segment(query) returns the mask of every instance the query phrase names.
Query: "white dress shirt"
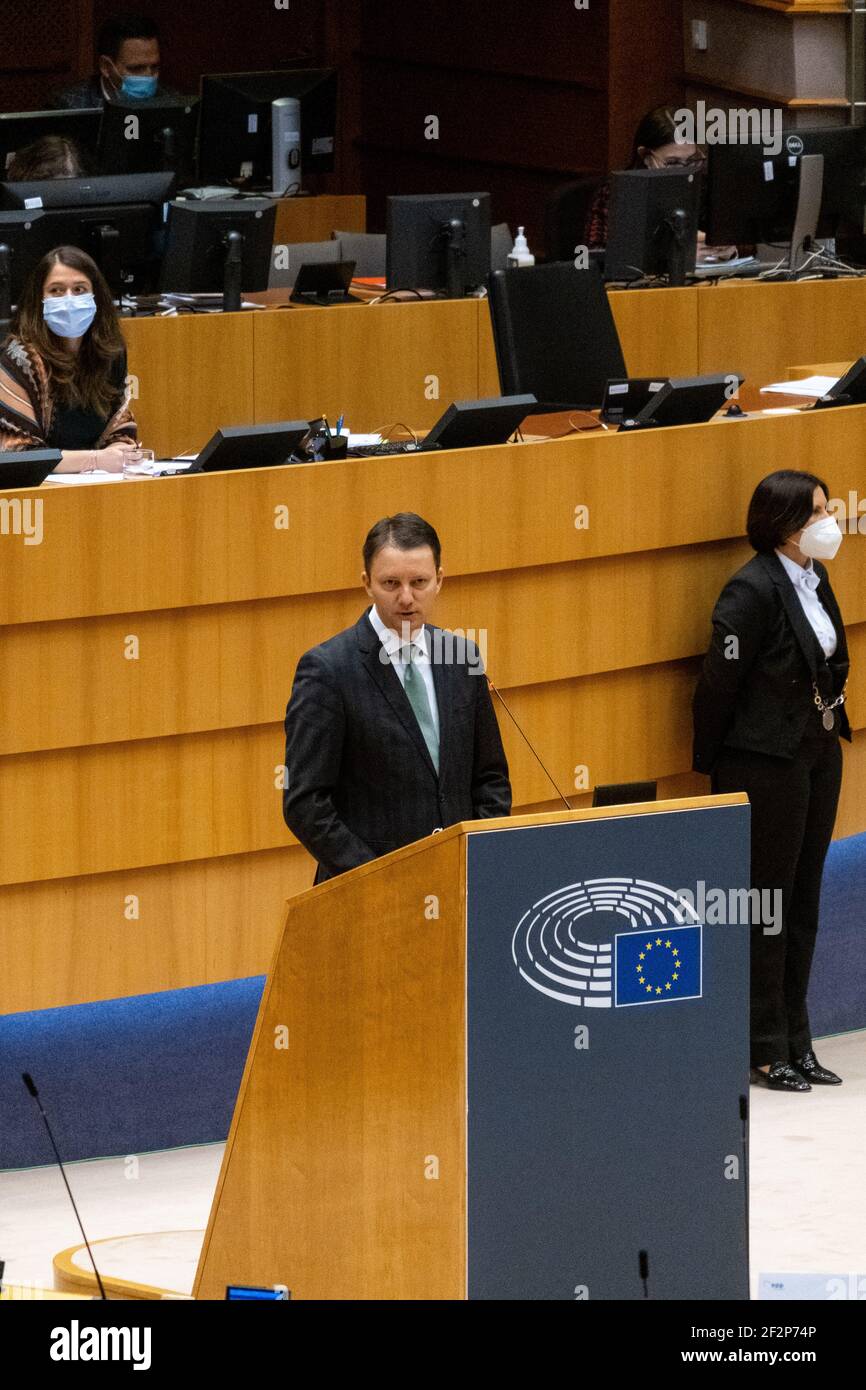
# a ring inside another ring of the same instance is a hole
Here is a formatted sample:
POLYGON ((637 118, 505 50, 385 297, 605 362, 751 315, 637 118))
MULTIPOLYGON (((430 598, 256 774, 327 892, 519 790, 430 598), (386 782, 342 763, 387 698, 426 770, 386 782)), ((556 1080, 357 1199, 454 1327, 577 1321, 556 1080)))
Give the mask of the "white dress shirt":
POLYGON ((792 583, 803 611, 813 630, 824 653, 827 658, 833 655, 837 646, 837 637, 834 625, 818 597, 817 588, 821 580, 810 559, 805 567, 792 560, 777 549, 776 553, 792 583))
MULTIPOLYGON (((440 732, 438 710, 426 628, 422 626, 412 637, 411 642, 413 664, 424 682, 437 739, 440 732)), ((374 603, 368 615, 369 620, 379 638, 402 685, 405 686, 405 663, 403 659, 404 644, 396 632, 384 623, 374 603)))

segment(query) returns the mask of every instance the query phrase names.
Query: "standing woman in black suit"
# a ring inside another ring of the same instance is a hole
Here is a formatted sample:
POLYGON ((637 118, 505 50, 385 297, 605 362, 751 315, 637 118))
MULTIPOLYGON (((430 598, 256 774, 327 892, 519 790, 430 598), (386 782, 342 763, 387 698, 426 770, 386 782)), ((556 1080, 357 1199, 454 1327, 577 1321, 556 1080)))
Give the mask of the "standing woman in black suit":
POLYGON ((694 698, 694 769, 711 775, 713 792, 747 791, 751 805, 752 889, 781 891, 781 922, 751 924, 751 1076, 753 1083, 788 1092, 809 1091, 813 1084, 839 1084, 840 1078, 819 1064, 812 1046, 806 999, 818 920, 823 865, 832 836, 841 785, 842 759, 839 737, 852 738, 844 703, 849 664, 844 625, 823 563, 836 555, 843 535, 827 509, 828 485, 809 473, 781 469, 760 481, 750 502, 747 535, 757 554, 726 583, 713 612, 713 636, 694 698))

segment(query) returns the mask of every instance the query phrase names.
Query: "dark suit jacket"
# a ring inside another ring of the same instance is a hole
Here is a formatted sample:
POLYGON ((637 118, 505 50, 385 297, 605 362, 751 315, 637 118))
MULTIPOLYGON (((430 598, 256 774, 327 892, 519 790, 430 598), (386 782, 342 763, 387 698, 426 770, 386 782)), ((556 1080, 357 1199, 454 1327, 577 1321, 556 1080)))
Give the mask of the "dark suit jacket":
POLYGON ((282 803, 287 825, 318 862, 317 883, 462 820, 509 815, 511 803, 508 769, 488 686, 475 644, 466 642, 463 661, 436 661, 433 643, 443 630, 427 625, 440 726, 439 773, 438 777, 409 701, 371 623, 366 611, 357 624, 304 654, 298 665, 285 719, 287 784, 282 803))
MULTIPOLYGON (((836 629, 838 647, 828 663, 778 555, 757 554, 725 585, 712 615, 713 637, 694 696, 694 770, 710 774, 723 745, 792 759, 815 711, 813 685, 815 681, 825 703, 831 703, 843 688, 850 667, 844 626, 824 565, 812 561, 821 581, 816 593, 836 629), (736 660, 726 656, 726 639, 737 637, 740 651, 736 660)), ((850 741, 851 734, 844 705, 836 709, 839 733, 850 741)))

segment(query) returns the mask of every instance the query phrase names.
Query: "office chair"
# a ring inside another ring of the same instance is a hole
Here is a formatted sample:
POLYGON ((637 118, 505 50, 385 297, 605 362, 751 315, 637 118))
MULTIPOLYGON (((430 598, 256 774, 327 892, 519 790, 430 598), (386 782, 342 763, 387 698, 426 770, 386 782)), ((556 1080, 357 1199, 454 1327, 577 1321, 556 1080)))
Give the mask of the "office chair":
POLYGON ((334 230, 331 237, 338 243, 341 249, 340 260, 355 262, 355 276, 364 278, 384 277, 386 273, 386 234, 350 232, 334 230))

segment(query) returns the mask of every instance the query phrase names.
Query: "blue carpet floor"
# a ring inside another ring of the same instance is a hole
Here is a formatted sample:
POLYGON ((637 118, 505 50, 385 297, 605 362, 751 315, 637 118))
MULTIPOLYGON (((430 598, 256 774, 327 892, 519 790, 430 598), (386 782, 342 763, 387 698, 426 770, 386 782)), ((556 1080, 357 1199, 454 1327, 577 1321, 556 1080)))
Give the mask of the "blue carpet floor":
MULTIPOLYGON (((145 1152, 226 1139, 262 990, 263 976, 214 985, 9 1016, 0 1021, 0 1170, 51 1163, 52 1155, 39 1112, 20 1079, 22 1070, 33 1074, 64 1160, 145 1152)), ((814 960, 809 1005, 815 1036, 866 1027, 866 833, 834 843, 828 856, 822 900, 822 921, 814 960)))

